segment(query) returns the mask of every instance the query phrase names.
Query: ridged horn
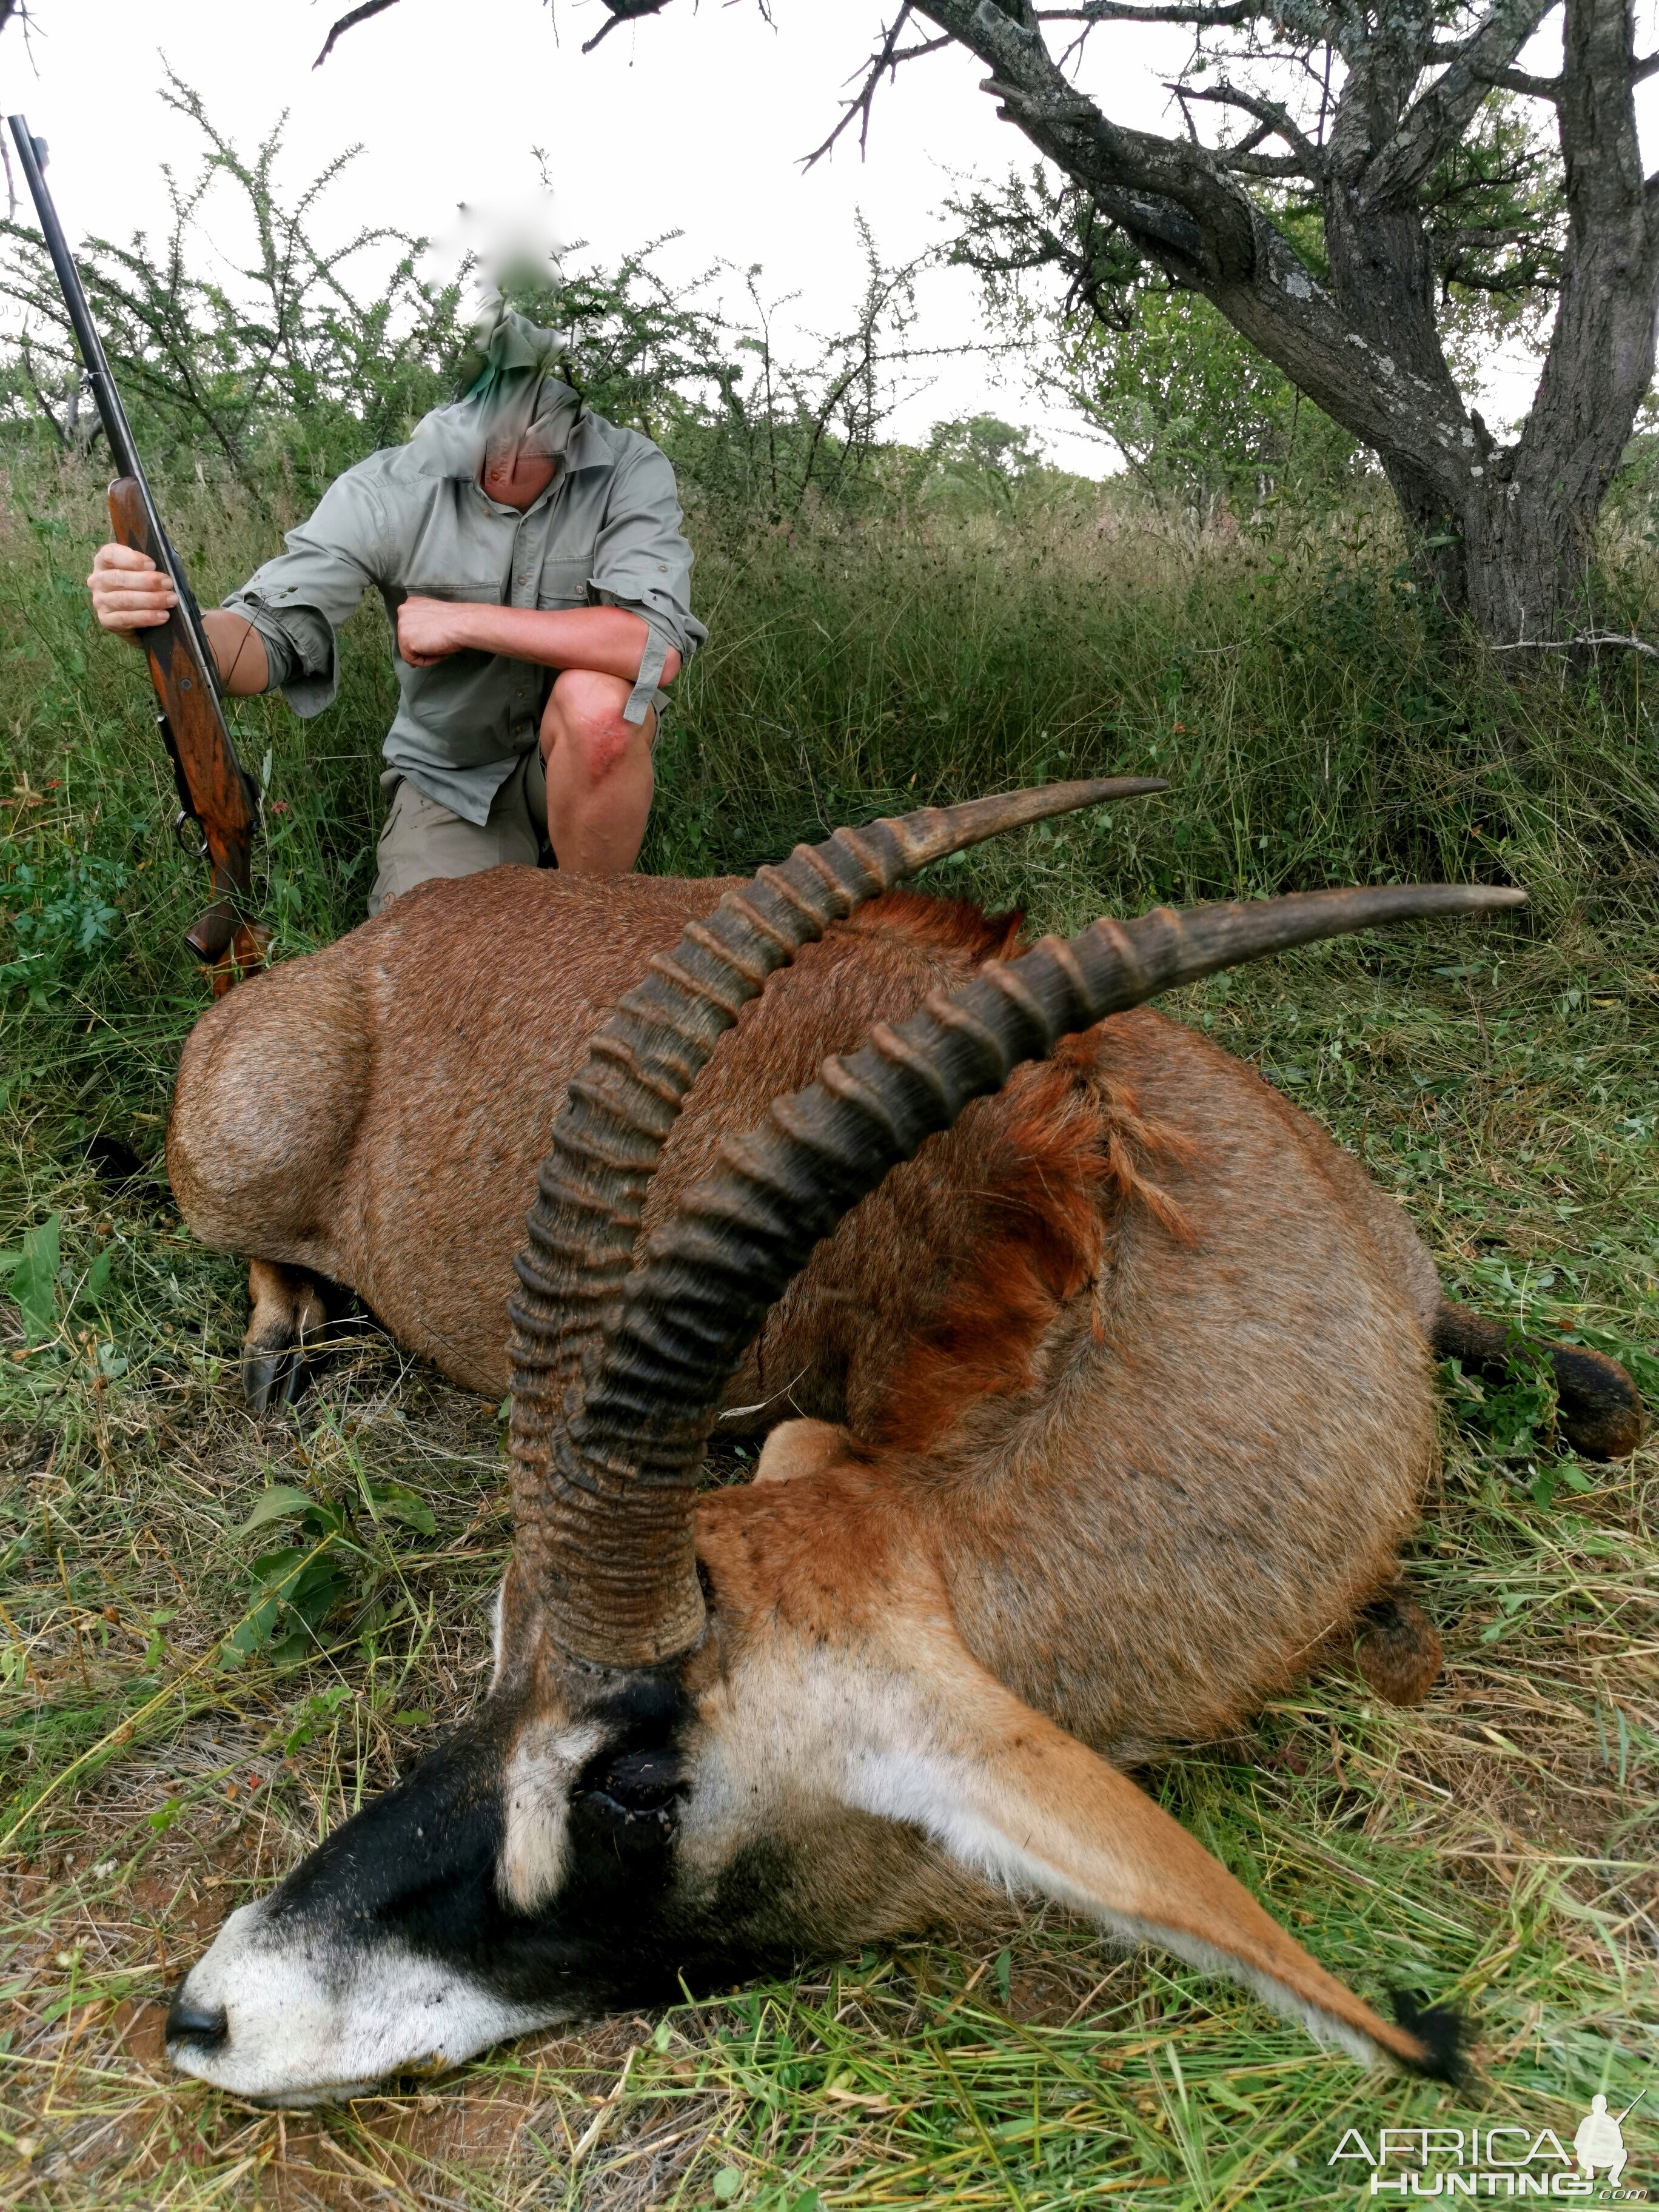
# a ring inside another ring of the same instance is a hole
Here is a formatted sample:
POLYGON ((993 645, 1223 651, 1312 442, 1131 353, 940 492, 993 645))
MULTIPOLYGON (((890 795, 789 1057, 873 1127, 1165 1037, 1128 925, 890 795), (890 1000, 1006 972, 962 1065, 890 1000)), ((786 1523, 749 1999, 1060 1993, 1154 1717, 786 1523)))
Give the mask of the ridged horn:
POLYGON ((621 1296, 650 1178, 683 1102, 720 1037, 774 972, 830 924, 936 860, 1019 827, 1081 808, 1168 789, 1164 778, 1106 778, 1055 783, 842 829, 817 846, 799 846, 781 866, 763 867, 747 886, 728 891, 710 915, 689 925, 672 953, 653 956, 645 977, 594 1036, 555 1123, 516 1267, 520 1289, 510 1302, 515 1570, 539 1587, 547 1567, 543 1524, 549 1449, 566 1394, 621 1296))
POLYGON ((698 1468, 722 1388, 769 1307, 841 1218, 930 1134, 951 1127, 970 1098, 1000 1088, 1020 1061, 1048 1054, 1061 1038, 1160 993, 1267 953, 1389 922, 1491 911, 1522 903, 1524 892, 1476 886, 1427 885, 1340 890, 1176 912, 1161 908, 1125 925, 1105 918, 1066 942, 1048 937, 1012 963, 988 962, 952 995, 936 994, 897 1028, 878 1025, 857 1053, 828 1059, 812 1085, 775 1102, 760 1128, 725 1142, 715 1168, 685 1194, 653 1237, 627 1286, 617 1323, 590 1355, 553 1447, 544 1519, 552 1637, 568 1657, 615 1668, 659 1663, 691 1647, 702 1636, 704 1612, 693 1549, 692 1520, 698 1468))

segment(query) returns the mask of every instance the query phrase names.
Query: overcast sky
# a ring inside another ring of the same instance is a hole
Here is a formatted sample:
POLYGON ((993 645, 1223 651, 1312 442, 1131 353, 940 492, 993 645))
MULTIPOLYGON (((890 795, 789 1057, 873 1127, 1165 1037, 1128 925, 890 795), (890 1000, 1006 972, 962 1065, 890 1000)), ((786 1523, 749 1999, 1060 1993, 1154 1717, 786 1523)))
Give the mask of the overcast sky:
MULTIPOLYGON (((1032 157, 977 87, 980 65, 955 51, 912 64, 880 95, 866 160, 848 141, 809 173, 799 161, 834 122, 838 88, 866 55, 882 15, 877 0, 774 0, 769 27, 753 0, 679 0, 659 17, 616 30, 592 56, 580 50, 605 19, 595 0, 409 0, 347 34, 321 70, 311 65, 342 0, 33 0, 35 26, 27 43, 11 26, 0 42, 0 98, 51 143, 51 183, 71 239, 92 230, 118 239, 166 219, 161 161, 190 164, 194 131, 156 98, 165 59, 202 94, 213 119, 247 152, 287 108, 287 182, 304 182, 347 143, 364 147, 315 229, 325 240, 371 222, 434 234, 453 230, 458 202, 501 204, 526 196, 536 181, 532 147, 546 149, 562 233, 612 258, 665 228, 687 234, 671 266, 762 263, 769 291, 803 295, 795 313, 809 328, 836 325, 856 298, 861 270, 853 219, 862 209, 890 261, 911 257, 945 236, 941 210, 957 179, 994 179, 1032 157)), ((941 364, 907 404, 897 427, 917 436, 933 421, 988 410, 1035 426, 1055 460, 1098 474, 1108 463, 1046 400, 972 358, 941 364)), ((1180 60, 1180 34, 1116 26, 1097 39, 1085 80, 1120 122, 1170 128, 1163 79, 1180 60)), ((941 271, 926 280, 921 342, 946 345, 980 336, 975 283, 965 272, 941 271)), ((1525 393, 1510 378, 1502 396, 1513 414, 1525 393)))

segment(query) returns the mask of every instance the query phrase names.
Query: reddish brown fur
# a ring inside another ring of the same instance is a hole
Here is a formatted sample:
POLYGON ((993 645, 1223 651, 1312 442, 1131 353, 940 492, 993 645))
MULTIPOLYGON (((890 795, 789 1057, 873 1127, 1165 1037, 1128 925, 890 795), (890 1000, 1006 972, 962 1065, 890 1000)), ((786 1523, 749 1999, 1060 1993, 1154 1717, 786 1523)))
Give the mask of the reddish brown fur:
MULTIPOLYGON (((685 1763, 673 1895, 703 1898, 721 1956, 840 1950, 921 1929, 990 1880, 1091 1911, 1120 1936, 1162 1942, 1206 1968, 1219 1961, 1355 2048, 1442 2064, 1441 2045, 1382 2021, 1307 1956, 1172 1820, 1117 1771, 1170 1744, 1224 1734, 1357 1626, 1360 1668, 1384 1697, 1420 1696, 1439 1664, 1435 1632, 1399 1585, 1397 1555, 1436 1458, 1431 1332, 1449 1329, 1432 1266, 1402 1214, 1314 1124, 1204 1037, 1145 1009, 1112 1018, 971 1106, 844 1218, 770 1311, 728 1390, 726 1434, 773 1432, 757 1480, 704 1496, 695 1525, 709 1628, 680 1669, 696 1720, 674 1738, 685 1763)), ((605 1011, 724 886, 502 872, 424 889, 326 952, 246 985, 199 1025, 182 1062, 168 1152, 182 1206, 204 1235, 258 1255, 256 1332, 270 1353, 313 1268, 356 1287, 401 1338, 495 1398, 506 1384, 503 1304, 547 1129, 605 1011)), ((1015 945, 1018 920, 902 893, 868 907, 775 976, 716 1048, 669 1138, 645 1208, 647 1232, 778 1094, 1015 945)), ((502 1588, 499 1673, 477 1747, 496 1758, 510 1721, 495 1893, 556 1917, 577 1830, 568 1814, 600 1721, 587 1671, 571 1667, 521 1552, 502 1588)), ((277 1972, 283 1922, 236 1916, 191 1978, 214 2049, 194 2069, 246 2090, 283 2069, 322 2080, 328 2061, 293 2038, 282 1990, 316 1996, 311 1941, 277 1972)), ((369 1976, 353 2010, 328 1980, 320 2008, 342 2052, 380 2034, 386 1990, 369 1976)), ((430 2051, 432 1990, 408 1994, 407 2051, 430 2051)), ((349 1884, 335 1948, 362 1950, 363 1912, 349 1884)), ((524 2020, 474 2013, 471 2036, 524 2020)))
MULTIPOLYGON (((722 1435, 757 1434, 797 1413, 841 1421, 878 1448, 883 1481, 941 1549, 959 1625, 978 1662, 1078 1735, 1120 1755, 1231 1725, 1395 1574, 1395 1556, 1434 1458, 1428 1342, 1439 1285, 1404 1216, 1303 1115, 1198 1035, 1146 1011, 1113 1018, 970 1109, 844 1218, 774 1308, 731 1387, 722 1435)), ((637 878, 608 883, 505 869, 422 890, 331 949, 246 985, 198 1025, 180 1070, 169 1158, 185 1216, 208 1239, 353 1285, 400 1339, 493 1398, 507 1388, 503 1308, 537 1164, 564 1086, 602 1012, 726 886, 637 878)), ((1012 949, 1018 921, 903 892, 867 906, 775 977, 717 1048, 672 1134, 646 1208, 648 1227, 711 1163, 719 1142, 868 1032, 1012 949)), ((775 1507, 821 1547, 829 1504, 811 1476, 774 1491, 775 1507)))
MULTIPOLYGON (((902 1450, 926 1452, 984 1395, 1016 1394, 1034 1386, 1036 1352, 1063 1305, 1096 1281, 1112 1226, 1126 1207, 1141 1205, 1179 1242, 1193 1243, 1194 1231, 1168 1194, 1146 1174, 1146 1164, 1160 1153, 1171 1160, 1188 1158, 1191 1148, 1172 1130, 1148 1126, 1129 1091, 1099 1074, 1100 1040, 1091 1032, 1066 1041, 1047 1065, 1022 1069, 1006 1091, 981 1186, 961 1194, 977 1231, 935 1315, 920 1319, 873 1426, 879 1442, 902 1450)), ((1100 1341, 1104 1325, 1096 1315, 1092 1332, 1100 1341)))

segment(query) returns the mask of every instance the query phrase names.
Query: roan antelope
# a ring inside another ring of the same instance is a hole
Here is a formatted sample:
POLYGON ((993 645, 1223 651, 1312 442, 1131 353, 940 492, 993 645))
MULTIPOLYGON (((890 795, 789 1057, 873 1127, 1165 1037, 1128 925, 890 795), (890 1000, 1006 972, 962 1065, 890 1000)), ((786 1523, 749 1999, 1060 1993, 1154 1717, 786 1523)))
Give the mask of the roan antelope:
MULTIPOLYGON (((1497 1356, 1503 1332, 1449 1308, 1405 1216, 1305 1117, 1201 1036, 1136 1008, 1158 992, 1275 950, 1409 916, 1489 912, 1520 893, 1444 885, 1345 890, 1109 921, 1010 959, 1007 926, 890 888, 932 858, 1112 789, 1075 785, 842 831, 701 909, 708 884, 579 881, 513 869, 422 890, 327 951, 242 988, 200 1024, 182 1064, 168 1157, 185 1218, 210 1240, 266 1255, 271 1304, 312 1297, 303 1269, 350 1283, 399 1335, 491 1390, 501 1373, 494 1237, 527 1194, 523 1134, 562 1097, 518 1269, 511 1346, 515 1552, 499 1599, 494 1686, 448 1741, 226 1926, 173 1996, 167 2048, 183 2069, 246 2096, 303 2103, 455 2063, 503 2035, 916 1930, 1012 1886, 1237 1978, 1346 2050, 1441 2073, 1455 2063, 1455 2023, 1407 2007, 1391 2025, 1322 1971, 1121 1767, 1233 1727, 1344 1623, 1382 1695, 1419 1696, 1438 1665, 1434 1631, 1400 1585, 1397 1552, 1435 1462, 1434 1350, 1497 1356), (722 1399, 755 1428, 781 1416, 750 1484, 697 1496, 698 1472, 722 1399), (563 982, 563 1024, 539 1014, 563 982)), ((1601 1449, 1633 1445, 1640 1416, 1621 1369, 1562 1350, 1565 1413, 1601 1449)))

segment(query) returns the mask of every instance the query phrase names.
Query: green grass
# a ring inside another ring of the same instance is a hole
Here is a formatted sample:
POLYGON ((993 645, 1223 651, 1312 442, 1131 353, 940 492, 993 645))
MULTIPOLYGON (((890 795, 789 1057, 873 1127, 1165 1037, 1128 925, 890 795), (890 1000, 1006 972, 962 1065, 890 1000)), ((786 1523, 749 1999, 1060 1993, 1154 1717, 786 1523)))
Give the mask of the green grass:
MULTIPOLYGON (((166 833, 167 790, 137 666, 88 630, 80 590, 98 512, 94 485, 35 477, 0 506, 0 817, 8 826, 0 936, 0 1248, 33 1255, 0 1304, 0 1735, 9 1808, 0 1820, 0 2193, 29 2206, 855 2206, 1283 2208, 1358 2200, 1356 2168, 1327 2163, 1349 2125, 1575 2125, 1596 2088, 1623 2106, 1647 2080, 1656 2018, 1655 1451, 1600 1469, 1556 1449, 1547 1393, 1526 1380, 1486 1397, 1449 1377, 1445 1467, 1408 1569, 1448 1645, 1444 1677, 1413 1712, 1374 1706, 1338 1651, 1240 1737, 1173 1762, 1153 1786, 1322 1960, 1369 1996, 1399 1983, 1465 2007, 1480 2023, 1480 2086, 1468 2096, 1357 2072, 1234 1990, 1152 1955, 1123 1961, 1061 1916, 1026 1912, 937 1942, 498 2051, 451 2081, 315 2118, 257 2114, 167 2073, 155 2002, 230 1905, 259 1891, 477 1694, 488 1646, 483 1613, 508 1543, 497 1419, 371 1334, 355 1340, 291 1418, 255 1424, 236 1396, 240 1273, 184 1232, 161 1181, 160 1151, 172 1066, 202 992, 176 945, 199 886, 166 833), (246 1525, 276 1485, 302 1492, 308 1510, 246 1525)), ((1659 1398, 1659 757, 1638 666, 1510 674, 1476 659, 1449 671, 1424 646, 1381 546, 1340 535, 1191 550, 1039 513, 1008 520, 814 528, 713 553, 698 576, 714 641, 690 673, 665 737, 648 865, 699 874, 769 857, 843 817, 1083 769, 1158 769, 1178 781, 1170 798, 1031 831, 939 877, 1050 927, 1152 901, 1415 872, 1515 878, 1535 894, 1516 924, 1372 939, 1216 981, 1179 1006, 1318 1115, 1412 1209, 1455 1295, 1614 1350, 1659 1398)), ((362 913, 389 686, 378 611, 353 633, 340 706, 307 726, 266 702, 236 709, 244 754, 269 766, 270 903, 284 957, 326 940, 362 913)), ((205 592, 240 580, 270 526, 185 486, 180 534, 205 592)), ((1659 2124, 1637 2115, 1629 2180, 1652 2186, 1659 2124)))

